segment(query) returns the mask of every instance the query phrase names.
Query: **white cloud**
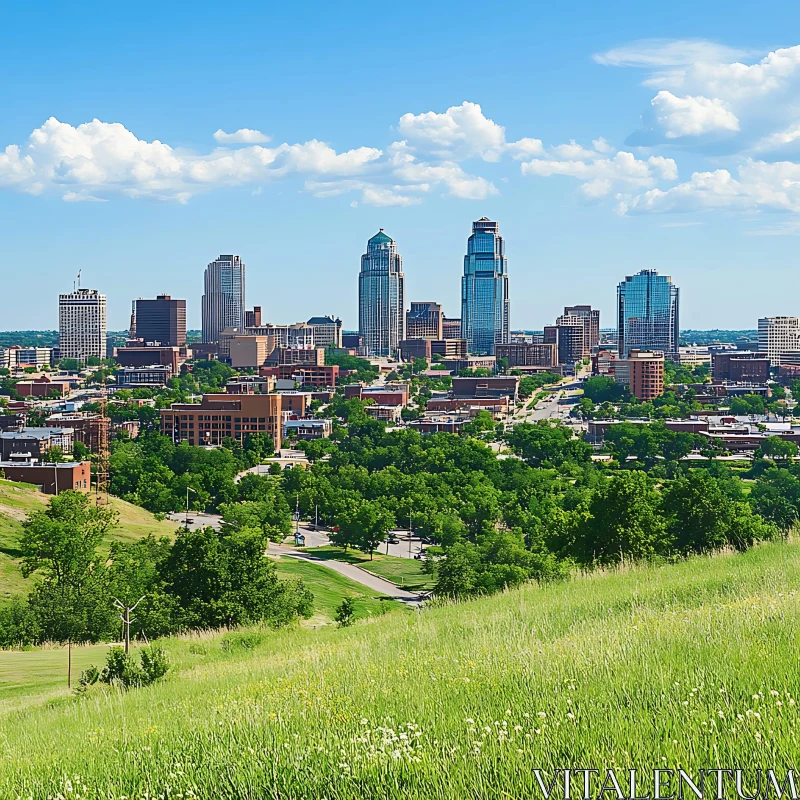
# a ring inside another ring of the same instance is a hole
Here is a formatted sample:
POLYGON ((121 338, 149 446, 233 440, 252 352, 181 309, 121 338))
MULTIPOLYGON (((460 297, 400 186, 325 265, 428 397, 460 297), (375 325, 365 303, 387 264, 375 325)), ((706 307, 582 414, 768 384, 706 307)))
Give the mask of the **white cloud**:
POLYGON ((558 145, 550 148, 550 152, 554 157, 570 160, 583 160, 595 158, 597 154, 577 144, 574 139, 568 144, 558 145))
POLYGON ((654 188, 620 204, 620 211, 629 214, 701 211, 713 209, 786 211, 795 213, 800 212, 800 165, 790 162, 769 163, 762 161, 748 160, 738 168, 738 178, 734 178, 728 170, 723 169, 707 172, 694 172, 689 180, 667 190, 654 188))
POLYGON ((610 66, 643 67, 665 67, 687 65, 703 62, 719 63, 736 59, 749 55, 751 51, 728 47, 711 41, 699 39, 670 40, 666 39, 644 39, 594 55, 594 60, 598 63, 610 66))
POLYGON ((686 136, 696 136, 723 131, 739 131, 739 119, 717 98, 710 99, 702 96, 678 97, 666 90, 662 90, 650 101, 655 111, 657 123, 668 140, 686 136))
POLYGON ((218 142, 224 144, 246 143, 251 144, 258 144, 265 143, 270 141, 270 137, 254 129, 243 128, 231 133, 226 133, 220 128, 213 134, 213 138, 218 142))
POLYGON ((407 113, 401 116, 397 127, 408 147, 416 152, 428 153, 442 159, 455 160, 476 157, 492 162, 498 161, 505 153, 520 159, 541 153, 543 149, 541 140, 533 138, 524 138, 514 142, 506 142, 505 128, 485 116, 480 105, 465 101, 459 106, 452 106, 443 113, 427 112, 420 114, 407 113))
POLYGON ((381 187, 367 187, 362 191, 361 202, 365 204, 382 207, 389 206, 409 206, 421 203, 421 198, 400 194, 392 189, 381 187))
POLYGON ((62 196, 62 200, 66 202, 107 202, 105 199, 96 197, 92 195, 81 192, 68 191, 62 196))
POLYGON ((602 137, 601 137, 592 141, 592 145, 596 151, 604 154, 613 152, 614 148, 609 142, 602 137))
POLYGON ((51 188, 68 188, 76 194, 119 193, 132 197, 151 197, 185 202, 194 194, 219 186, 231 186, 279 179, 294 173, 340 176, 361 173, 382 156, 382 150, 362 146, 340 154, 323 142, 311 140, 302 144, 282 144, 272 149, 255 145, 236 149, 218 148, 206 154, 199 155, 175 149, 157 140, 150 142, 141 140, 119 123, 108 123, 97 120, 74 127, 51 117, 41 127, 34 130, 24 146, 10 145, 0 156, 0 184, 35 193, 51 188))
POLYGON ((585 182, 580 188, 585 198, 594 200, 607 195, 617 186, 642 188, 654 186, 658 179, 673 180, 677 178, 677 166, 672 159, 660 157, 652 157, 646 160, 637 159, 631 152, 620 151, 612 158, 596 157, 591 160, 571 160, 537 159, 521 164, 522 174, 544 177, 555 175, 571 176, 585 182))

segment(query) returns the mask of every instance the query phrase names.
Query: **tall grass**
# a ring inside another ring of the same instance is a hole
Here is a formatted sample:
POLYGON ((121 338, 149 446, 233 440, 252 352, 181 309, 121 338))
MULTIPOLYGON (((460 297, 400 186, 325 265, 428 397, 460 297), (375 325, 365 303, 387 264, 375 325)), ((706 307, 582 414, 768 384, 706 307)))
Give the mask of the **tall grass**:
POLYGON ((795 767, 798 751, 798 646, 800 642, 800 546, 779 545, 657 568, 585 576, 568 584, 539 588, 530 585, 497 597, 369 620, 349 629, 295 629, 252 637, 238 647, 229 635, 201 641, 171 640, 167 644, 177 669, 160 685, 127 693, 101 688, 78 700, 0 717, 0 797, 141 798, 503 798, 542 797, 532 770, 569 767, 630 768, 795 767))

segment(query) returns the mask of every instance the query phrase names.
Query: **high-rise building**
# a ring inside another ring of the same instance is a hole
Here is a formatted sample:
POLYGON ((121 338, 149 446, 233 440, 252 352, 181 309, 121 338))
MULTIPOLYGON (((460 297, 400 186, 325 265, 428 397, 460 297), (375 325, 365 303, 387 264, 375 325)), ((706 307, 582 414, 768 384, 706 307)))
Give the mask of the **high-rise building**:
POLYGON ((410 310, 406 315, 406 339, 420 339, 443 340, 443 315, 441 305, 433 302, 411 302, 410 310))
POLYGON ((96 290, 79 288, 70 293, 59 295, 59 354, 62 359, 69 358, 85 362, 89 357, 106 358, 106 335, 107 331, 106 314, 106 295, 100 293, 96 290))
POLYGON ((464 260, 464 274, 462 280, 462 311, 461 315, 462 337, 467 340, 469 351, 475 354, 494 354, 496 345, 510 342, 510 306, 507 267, 503 239, 499 234, 498 224, 484 217, 473 223, 473 231, 468 240, 467 254, 464 260))
POLYGON ((564 308, 564 316, 578 317, 582 319, 584 324, 584 358, 590 355, 593 348, 599 346, 600 336, 600 310, 592 309, 590 305, 577 305, 564 308))
POLYGON ((635 275, 626 277, 618 286, 617 295, 618 349, 620 358, 626 358, 632 349, 663 352, 668 358, 677 358, 679 350, 679 289, 672 282, 670 277, 659 275, 655 270, 643 270, 635 275))
POLYGON ((153 299, 138 299, 135 303, 135 328, 136 338, 141 339, 146 343, 156 343, 161 346, 168 347, 183 347, 186 343, 186 300, 173 299, 167 295, 160 295, 153 299))
POLYGON ((401 256, 397 253, 396 242, 381 230, 367 241, 367 251, 361 258, 361 271, 359 277, 359 333, 363 336, 366 354, 370 356, 394 356, 400 341, 405 338, 405 322, 404 279, 401 256))
POLYGON ((779 316, 758 319, 758 349, 765 353, 772 366, 781 366, 781 358, 784 353, 800 351, 800 320, 796 317, 779 316))
POLYGON ((559 364, 574 364, 589 356, 591 350, 586 348, 587 339, 586 332, 586 318, 566 314, 556 318, 558 356, 559 364))
POLYGON ((262 326, 262 310, 261 306, 254 306, 253 310, 245 310, 245 328, 258 327, 262 326))
POLYGON ((245 325, 245 266, 239 255, 220 255, 216 260, 208 264, 204 277, 204 293, 202 299, 202 338, 204 343, 218 342, 221 331, 227 328, 236 328, 243 329, 245 325))

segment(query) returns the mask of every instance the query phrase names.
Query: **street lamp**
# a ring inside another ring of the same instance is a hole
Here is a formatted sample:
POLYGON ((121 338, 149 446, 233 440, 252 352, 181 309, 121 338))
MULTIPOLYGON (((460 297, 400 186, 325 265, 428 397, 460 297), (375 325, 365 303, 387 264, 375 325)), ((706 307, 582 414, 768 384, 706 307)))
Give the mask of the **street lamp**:
POLYGON ((198 494, 193 488, 187 485, 186 492, 186 504, 185 509, 186 507, 185 526, 188 531, 189 517, 189 493, 190 491, 195 494, 198 494))

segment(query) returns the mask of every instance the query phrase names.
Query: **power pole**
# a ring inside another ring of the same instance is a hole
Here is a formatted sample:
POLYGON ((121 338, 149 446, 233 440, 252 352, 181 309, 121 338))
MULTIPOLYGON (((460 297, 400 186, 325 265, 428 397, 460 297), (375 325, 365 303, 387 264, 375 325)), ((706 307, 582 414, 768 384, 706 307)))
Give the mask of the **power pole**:
POLYGON ((132 621, 136 620, 130 615, 146 596, 142 596, 134 605, 129 606, 114 597, 114 605, 121 611, 120 615, 123 625, 124 650, 127 655, 130 649, 130 626, 132 621))

